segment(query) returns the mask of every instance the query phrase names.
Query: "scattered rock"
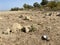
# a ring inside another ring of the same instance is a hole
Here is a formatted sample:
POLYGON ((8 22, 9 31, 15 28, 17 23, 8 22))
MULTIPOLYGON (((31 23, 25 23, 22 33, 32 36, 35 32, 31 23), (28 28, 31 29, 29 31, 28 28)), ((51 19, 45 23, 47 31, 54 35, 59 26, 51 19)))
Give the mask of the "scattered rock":
POLYGON ((29 32, 33 32, 37 29, 35 27, 31 26, 24 26, 21 30, 24 32, 28 33, 29 32))
POLYGON ((52 13, 48 13, 45 15, 50 16, 52 15, 52 13))
POLYGON ((30 16, 25 16, 24 20, 32 20, 30 16))
POLYGON ((51 13, 50 12, 48 16, 51 16, 53 14, 51 13))
POLYGON ((12 32, 10 28, 8 28, 7 31, 9 33, 11 33, 12 32))
POLYGON ((42 38, 42 40, 50 41, 50 37, 46 36, 48 35, 43 35, 42 38))
POLYGON ((22 29, 22 26, 18 23, 14 23, 12 26, 12 32, 15 32, 22 29))
POLYGON ((60 16, 60 14, 55 15, 58 16, 60 16))
POLYGON ((37 30, 37 28, 33 25, 31 25, 30 32, 33 32, 37 30))
POLYGON ((20 15, 19 18, 22 18, 23 16, 24 15, 20 15))
POLYGON ((3 31, 2 34, 7 34, 11 33, 11 29, 9 28, 6 29, 8 30, 3 31))
POLYGON ((24 26, 21 30, 24 32, 28 33, 30 30, 30 26, 24 26))

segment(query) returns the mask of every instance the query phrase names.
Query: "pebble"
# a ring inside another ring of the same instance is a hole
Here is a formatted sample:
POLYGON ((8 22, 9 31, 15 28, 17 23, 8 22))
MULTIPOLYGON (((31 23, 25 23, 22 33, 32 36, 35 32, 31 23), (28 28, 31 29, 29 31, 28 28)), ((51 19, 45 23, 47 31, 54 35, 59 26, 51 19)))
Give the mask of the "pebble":
POLYGON ((50 41, 50 37, 46 36, 48 35, 43 35, 42 38, 42 40, 50 41))

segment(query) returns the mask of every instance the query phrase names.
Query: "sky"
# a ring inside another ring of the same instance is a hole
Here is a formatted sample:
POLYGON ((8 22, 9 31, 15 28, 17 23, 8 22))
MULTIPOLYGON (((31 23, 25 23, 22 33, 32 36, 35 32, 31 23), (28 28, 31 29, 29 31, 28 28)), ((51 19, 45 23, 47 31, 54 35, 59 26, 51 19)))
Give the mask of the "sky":
POLYGON ((23 3, 24 5, 25 3, 31 5, 33 5, 34 2, 36 2, 40 3, 42 1, 40 0, 0 0, 0 10, 10 10, 11 8, 18 7, 23 7, 23 3))

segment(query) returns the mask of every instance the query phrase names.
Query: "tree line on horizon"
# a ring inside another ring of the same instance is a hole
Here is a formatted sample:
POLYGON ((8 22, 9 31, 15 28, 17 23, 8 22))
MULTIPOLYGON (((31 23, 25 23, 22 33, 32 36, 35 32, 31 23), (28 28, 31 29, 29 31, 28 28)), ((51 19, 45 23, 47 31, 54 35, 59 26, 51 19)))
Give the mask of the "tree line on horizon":
POLYGON ((16 7, 9 9, 12 11, 25 10, 60 10, 60 1, 58 0, 50 1, 46 0, 42 0, 42 2, 40 3, 37 2, 33 3, 33 6, 25 3, 23 6, 23 8, 16 7))

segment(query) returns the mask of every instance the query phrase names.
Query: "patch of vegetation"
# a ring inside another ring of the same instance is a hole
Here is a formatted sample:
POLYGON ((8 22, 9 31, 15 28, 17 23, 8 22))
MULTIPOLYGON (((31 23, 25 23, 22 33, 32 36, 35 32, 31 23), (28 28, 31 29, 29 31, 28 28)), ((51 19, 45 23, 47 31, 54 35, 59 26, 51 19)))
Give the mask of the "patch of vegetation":
POLYGON ((37 2, 36 1, 33 5, 34 8, 40 8, 40 4, 37 2))
POLYGON ((20 30, 23 32, 27 33, 27 30, 29 32, 33 32, 37 30, 33 25, 30 27, 24 27, 20 30))
POLYGON ((34 7, 28 4, 24 4, 23 6, 25 10, 28 9, 26 10, 31 9, 34 7))
POLYGON ((48 0, 42 0, 41 5, 47 5, 48 4, 48 0))
POLYGON ((14 11, 23 10, 23 8, 15 7, 13 9, 12 7, 10 11, 14 11))
POLYGON ((30 31, 28 32, 33 32, 37 30, 32 24, 30 31))
POLYGON ((60 1, 56 0, 53 1, 43 0, 42 1, 41 3, 35 2, 33 5, 33 6, 25 3, 23 6, 23 8, 15 7, 16 8, 11 8, 11 11, 15 11, 22 10, 60 10, 60 1))

